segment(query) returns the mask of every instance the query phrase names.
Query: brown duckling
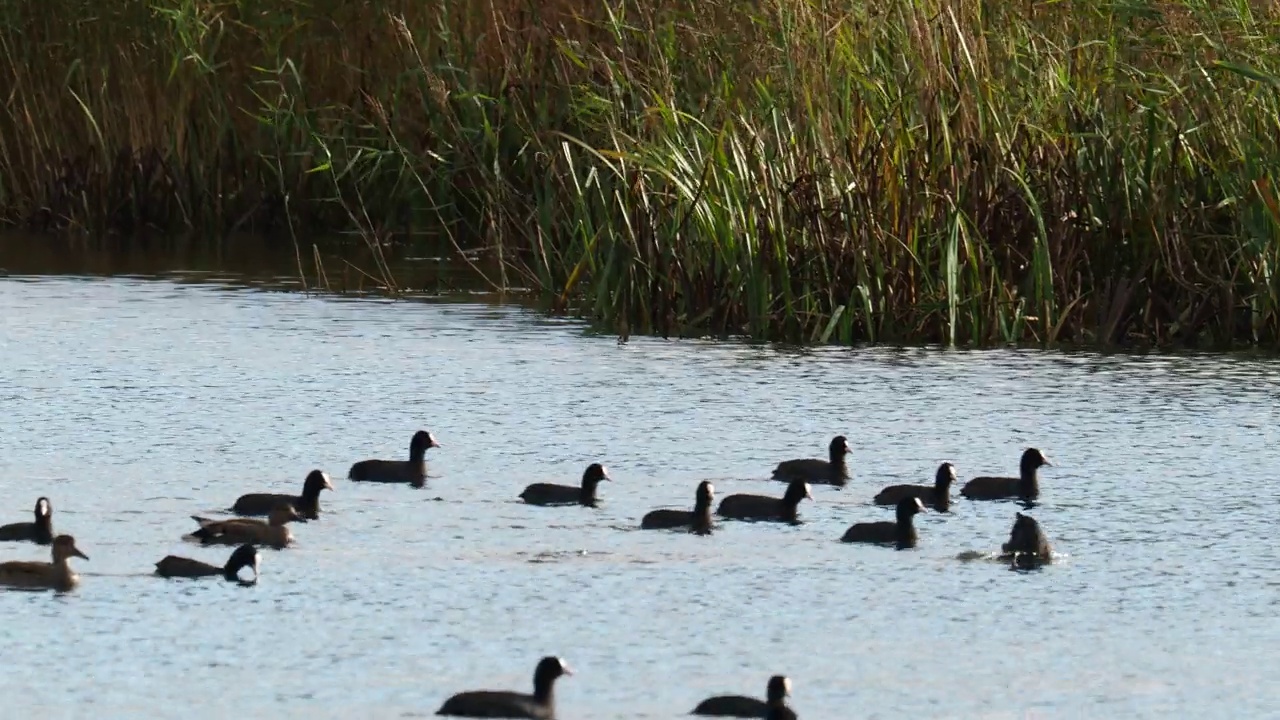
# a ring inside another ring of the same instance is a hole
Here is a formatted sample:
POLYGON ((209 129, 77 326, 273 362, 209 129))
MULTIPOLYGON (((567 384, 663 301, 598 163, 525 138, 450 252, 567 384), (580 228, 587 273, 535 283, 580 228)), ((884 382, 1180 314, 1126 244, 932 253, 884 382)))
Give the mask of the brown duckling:
POLYGON ((0 563, 0 585, 18 588, 39 589, 51 589, 61 592, 71 591, 78 583, 79 577, 70 567, 69 560, 72 556, 88 560, 87 556, 76 547, 75 539, 69 535, 59 535, 53 539, 51 549, 52 563, 20 561, 12 561, 0 563))
POLYGON ((537 720, 555 720, 554 684, 561 675, 573 675, 570 669, 560 658, 549 656, 541 659, 534 672, 534 691, 532 695, 510 691, 469 691, 456 694, 446 700, 436 713, 437 715, 491 718, 531 718, 537 720))
POLYGON ((960 494, 971 500, 995 500, 1015 498, 1025 501, 1034 501, 1039 497, 1038 468, 1052 465, 1041 451, 1035 448, 1029 448, 1020 456, 1020 478, 998 477, 975 477, 963 486, 960 494))
POLYGON ((880 544, 894 544, 899 549, 914 548, 919 540, 913 521, 916 514, 927 511, 920 499, 910 495, 899 501, 896 507, 896 521, 884 521, 853 524, 847 530, 840 540, 847 543, 858 542, 880 544))
POLYGON ((167 556, 156 564, 155 574, 167 578, 197 578, 221 575, 225 580, 247 584, 257 583, 260 557, 257 548, 250 544, 244 544, 234 550, 224 566, 220 567, 207 563, 183 557, 172 555, 167 556), (240 579, 238 574, 240 570, 247 567, 251 568, 254 574, 252 583, 240 579))
POLYGON ((839 435, 832 439, 829 445, 829 460, 810 459, 798 459, 783 461, 773 470, 772 479, 784 481, 802 480, 815 484, 827 484, 844 487, 851 478, 846 462, 846 456, 852 452, 845 436, 839 435))
POLYGON ((574 486, 546 483, 537 483, 527 486, 522 492, 519 497, 529 504, 548 506, 563 505, 581 505, 594 508, 598 506, 597 487, 601 481, 612 480, 605 467, 598 463, 593 463, 585 469, 580 486, 574 486))
POLYGON ((293 521, 306 522, 291 504, 277 506, 271 511, 266 522, 260 520, 247 518, 238 518, 223 520, 213 520, 196 516, 191 517, 202 527, 186 537, 200 540, 202 544, 238 545, 248 543, 268 546, 278 550, 292 544, 293 536, 286 524, 293 521))
POLYGON ((786 698, 790 695, 791 683, 787 676, 776 675, 768 680, 766 701, 763 702, 755 698, 737 695, 716 696, 707 699, 698 704, 691 713, 697 715, 748 718, 766 718, 770 720, 795 720, 796 715, 786 704, 786 698))
POLYGON ((809 484, 801 480, 793 480, 789 485, 783 497, 779 498, 753 494, 736 494, 725 497, 717 507, 717 514, 723 517, 740 520, 774 521, 798 524, 797 507, 801 500, 812 497, 809 484))
POLYGON ((319 511, 319 496, 322 490, 335 490, 328 475, 317 469, 311 471, 305 479, 302 494, 298 496, 283 494, 264 493, 246 494, 237 499, 232 509, 236 514, 244 516, 265 516, 279 504, 292 504, 302 517, 311 520, 318 519, 319 511))
POLYGON ((707 535, 712 531, 711 507, 714 497, 714 487, 710 481, 702 481, 697 488, 694 508, 692 511, 669 509, 660 509, 649 512, 642 518, 641 529, 686 529, 696 534, 707 535))
POLYGON ((944 462, 937 469, 934 486, 907 484, 888 486, 875 496, 874 503, 878 505, 895 505, 906 497, 918 497, 925 506, 940 512, 948 512, 950 504, 949 499, 950 488, 957 478, 954 467, 950 462, 944 462))
POLYGON ((428 449, 442 447, 430 432, 421 429, 413 435, 410 445, 410 456, 408 461, 371 459, 358 462, 352 465, 348 474, 348 479, 354 481, 390 483, 408 483, 418 489, 425 485, 427 473, 425 454, 428 449))
POLYGON ((1002 559, 1011 560, 1019 567, 1033 567, 1052 562, 1052 548, 1039 523, 1032 517, 1017 511, 1009 540, 1002 545, 1002 559))
POLYGON ((8 524, 0 526, 0 541, 29 541, 46 545, 52 543, 54 536, 51 519, 51 503, 47 497, 40 497, 36 502, 34 510, 34 521, 8 524))

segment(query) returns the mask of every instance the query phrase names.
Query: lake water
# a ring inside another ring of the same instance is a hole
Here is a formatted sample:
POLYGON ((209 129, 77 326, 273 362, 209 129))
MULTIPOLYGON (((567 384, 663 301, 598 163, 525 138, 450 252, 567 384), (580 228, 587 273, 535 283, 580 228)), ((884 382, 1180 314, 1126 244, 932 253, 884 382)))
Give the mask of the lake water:
MULTIPOLYGON (((1275 480, 1280 467, 1280 362, 1266 358, 880 349, 792 350, 715 341, 617 340, 513 306, 327 298, 165 278, 14 275, 0 283, 0 523, 27 520, 37 495, 52 497, 56 529, 74 534, 91 561, 75 561, 83 584, 72 594, 0 592, 5 663, 0 695, 35 718, 427 717, 454 691, 481 688, 527 689, 538 657, 561 654, 577 672, 559 683, 561 716, 570 720, 679 717, 708 695, 729 692, 761 696, 771 673, 794 678, 793 708, 804 718, 1259 718, 1280 716, 1280 674, 1271 658, 1280 639, 1275 480), (1057 466, 1043 470, 1039 518, 1063 558, 1038 572, 1015 572, 994 561, 961 562, 958 553, 999 549, 1017 505, 958 501, 953 514, 920 516, 920 548, 904 551, 836 542, 849 523, 891 517, 869 500, 886 483, 929 482, 939 461, 953 460, 960 476, 1016 473, 1018 455, 1026 445, 1040 446, 1057 466), (294 527, 296 548, 264 552, 261 583, 246 589, 217 580, 165 581, 149 574, 155 561, 172 552, 221 563, 228 551, 184 542, 193 514, 217 513, 245 491, 295 491, 317 466, 335 478, 320 521, 294 527), (691 506, 697 481, 712 478, 719 493, 783 491, 767 474, 779 459, 821 455, 836 433, 849 435, 855 480, 844 490, 816 486, 799 527, 725 523, 711 538, 634 529, 649 508, 691 506), (345 482, 348 465, 366 457, 404 457, 412 432, 429 428, 445 447, 428 454, 433 478, 425 490, 345 482), (593 460, 610 468, 601 509, 530 507, 515 498, 528 482, 575 481, 593 460)), ((2 559, 43 559, 44 547, 4 542, 2 559)))

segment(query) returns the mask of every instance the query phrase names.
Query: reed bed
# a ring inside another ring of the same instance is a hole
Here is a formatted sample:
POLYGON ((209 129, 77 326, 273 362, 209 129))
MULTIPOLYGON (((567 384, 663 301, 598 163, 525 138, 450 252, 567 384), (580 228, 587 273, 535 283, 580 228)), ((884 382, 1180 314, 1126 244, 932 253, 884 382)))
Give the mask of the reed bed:
MULTIPOLYGON (((728 0, 411 2, 407 0, 148 0, 12 0, 0 13, 0 215, 10 223, 98 236, 141 232, 264 233, 295 243, 303 275, 314 253, 304 240, 316 232, 352 231, 372 249, 431 236, 457 250, 491 253, 503 272, 484 276, 494 286, 536 286, 550 309, 585 315, 621 333, 708 334, 806 342, 1076 343, 1220 347, 1280 344, 1280 52, 1280 5, 1242 0, 1015 2, 728 0)), ((372 272, 394 283, 384 261, 372 272)))

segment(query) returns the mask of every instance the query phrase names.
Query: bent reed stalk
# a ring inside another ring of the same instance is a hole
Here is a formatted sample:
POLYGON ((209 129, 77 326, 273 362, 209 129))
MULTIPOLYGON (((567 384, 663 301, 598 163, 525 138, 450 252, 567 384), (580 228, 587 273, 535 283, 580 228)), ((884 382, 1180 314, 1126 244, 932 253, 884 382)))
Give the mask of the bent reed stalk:
POLYGON ((1280 9, 1273 3, 1147 2, 836 2, 827 0, 530 2, 226 0, 13 0, 0 13, 0 216, 11 223, 92 234, 195 231, 213 237, 244 230, 289 236, 338 229, 357 231, 376 249, 388 239, 434 233, 462 250, 485 249, 520 282, 533 283, 553 310, 582 313, 622 333, 711 334, 807 342, 1060 342, 1214 346, 1280 343, 1280 53, 1280 9))

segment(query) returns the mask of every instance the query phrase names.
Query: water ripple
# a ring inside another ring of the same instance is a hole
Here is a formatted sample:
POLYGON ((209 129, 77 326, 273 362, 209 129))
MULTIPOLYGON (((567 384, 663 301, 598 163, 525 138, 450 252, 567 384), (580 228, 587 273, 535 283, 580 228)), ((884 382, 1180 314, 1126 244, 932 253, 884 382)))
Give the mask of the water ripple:
MULTIPOLYGON (((79 563, 85 585, 72 596, 0 592, 11 663, 0 690, 47 716, 179 718, 196 702, 208 716, 425 717, 451 692, 476 686, 525 688, 538 655, 562 653, 579 671, 561 686, 565 718, 674 718, 715 692, 762 694, 767 676, 781 671, 795 678, 794 706, 805 717, 932 718, 1264 717, 1274 714, 1280 694, 1264 655, 1280 638, 1271 480, 1280 462, 1280 363, 1266 358, 904 349, 794 349, 703 340, 615 339, 517 308, 479 304, 338 299, 153 280, 9 277, 0 282, 0 487, 5 523, 25 519, 36 495, 53 497, 58 529, 74 533, 92 561, 79 563), (847 524, 888 516, 869 500, 886 483, 928 482, 939 461, 953 460, 961 477, 1014 473, 1021 448, 1035 444, 1052 457, 1037 515, 1056 544, 1060 562, 1035 572, 1011 572, 1001 562, 958 560, 961 553, 991 554, 1007 536, 1016 504, 958 502, 953 513, 920 518, 921 547, 904 552, 836 543, 847 524), (321 522, 295 526, 298 547, 265 553, 259 586, 160 580, 146 574, 169 552, 219 562, 227 553, 181 541, 195 513, 219 514, 244 491, 295 491, 315 466, 334 476, 321 522), (719 494, 783 491, 766 476, 780 458, 821 455, 836 432, 850 437, 855 480, 845 491, 820 486, 801 507, 802 527, 727 522, 713 538, 633 530, 649 508, 691 506, 696 482, 712 478, 719 494), (427 490, 352 484, 341 479, 354 459, 403 456, 411 433, 425 426, 446 446, 430 455, 432 479, 427 490), (601 508, 535 508, 514 499, 528 482, 573 482, 595 460, 610 467, 601 508), (47 679, 68 665, 82 669, 55 685, 47 679)), ((3 558, 42 558, 44 549, 4 543, 3 558)))

